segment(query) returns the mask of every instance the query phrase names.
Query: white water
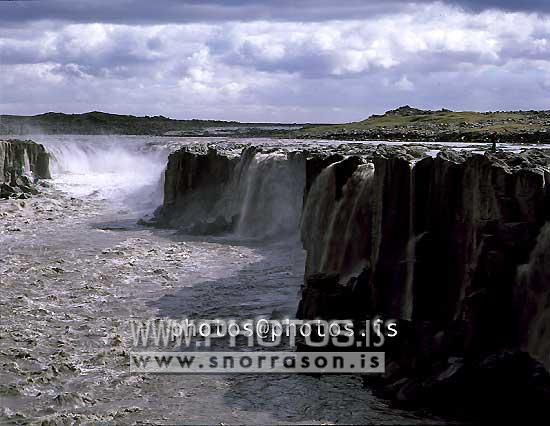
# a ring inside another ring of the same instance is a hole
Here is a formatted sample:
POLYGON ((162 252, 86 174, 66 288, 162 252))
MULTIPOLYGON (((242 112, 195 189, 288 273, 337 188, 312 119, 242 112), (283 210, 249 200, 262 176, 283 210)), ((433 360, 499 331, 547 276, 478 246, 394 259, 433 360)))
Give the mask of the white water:
POLYGON ((358 166, 356 170, 342 189, 342 197, 336 201, 335 175, 334 168, 337 163, 333 163, 324 169, 315 180, 307 198, 302 220, 302 238, 308 251, 307 274, 318 272, 341 272, 341 282, 345 282, 350 278, 358 275, 366 266, 366 255, 367 247, 357 243, 357 236, 366 230, 365 222, 371 202, 371 193, 374 168, 372 164, 363 164, 358 166))
POLYGON ((50 166, 53 179, 59 188, 77 198, 88 197, 107 201, 120 210, 139 215, 150 213, 162 203, 163 185, 163 173, 166 166, 168 150, 162 146, 146 144, 146 140, 127 140, 115 137, 73 138, 66 137, 61 140, 51 138, 41 141, 51 155, 50 166))
MULTIPOLYGON (((160 145, 150 146, 146 138, 70 137, 39 139, 52 154, 53 186, 71 194, 75 199, 47 190, 44 196, 26 201, 27 209, 3 217, 8 226, 2 242, 7 249, 0 262, 2 323, 6 338, 0 340, 0 364, 5 366, 0 417, 7 421, 67 423, 189 423, 286 424, 381 423, 426 423, 430 419, 397 410, 362 388, 360 379, 347 376, 312 377, 301 375, 246 375, 224 376, 135 375, 128 372, 128 318, 170 317, 211 318, 219 317, 254 318, 294 312, 303 274, 303 252, 294 246, 234 243, 223 239, 188 240, 170 230, 135 227, 103 229, 101 223, 125 218, 117 209, 135 213, 160 203, 159 177, 169 152, 160 145)), ((265 232, 277 234, 298 226, 303 184, 289 181, 304 178, 303 171, 274 154, 254 154, 255 161, 229 194, 241 215, 241 233, 255 237, 265 232), (260 179, 253 179, 261 172, 267 174, 260 179)), ((356 178, 365 178, 360 200, 367 200, 370 169, 361 165, 356 178)), ((345 191, 357 221, 364 205, 345 191)), ((354 235, 350 220, 346 229, 346 242, 354 235)))
POLYGON ((31 170, 30 161, 28 154, 26 149, 25 148, 24 155, 23 174, 28 177, 32 179, 33 178, 33 174, 31 170))
POLYGON ((246 237, 271 237, 294 236, 298 234, 302 205, 303 191, 305 183, 305 164, 291 162, 284 153, 276 153, 268 154, 256 153, 246 168, 241 184, 241 192, 245 194, 241 204, 237 234, 246 237))

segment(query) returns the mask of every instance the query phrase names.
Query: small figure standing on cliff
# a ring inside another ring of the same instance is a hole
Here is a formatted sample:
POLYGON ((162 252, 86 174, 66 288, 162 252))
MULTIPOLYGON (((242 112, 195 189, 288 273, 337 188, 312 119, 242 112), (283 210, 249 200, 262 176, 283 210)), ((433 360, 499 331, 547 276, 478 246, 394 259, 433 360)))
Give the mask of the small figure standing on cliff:
POLYGON ((492 143, 491 151, 494 152, 498 151, 497 150, 497 148, 498 136, 496 131, 494 131, 489 135, 489 139, 492 143))

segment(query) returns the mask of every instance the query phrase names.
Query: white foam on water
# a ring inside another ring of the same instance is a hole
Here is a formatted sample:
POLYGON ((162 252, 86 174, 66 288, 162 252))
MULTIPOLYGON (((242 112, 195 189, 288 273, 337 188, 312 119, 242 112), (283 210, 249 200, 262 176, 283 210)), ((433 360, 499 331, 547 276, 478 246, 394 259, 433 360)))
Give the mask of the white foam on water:
POLYGON ((150 213, 163 202, 163 175, 166 165, 168 150, 158 146, 147 144, 145 139, 130 140, 116 137, 97 137, 91 138, 65 138, 59 139, 51 138, 41 141, 51 155, 50 165, 52 177, 57 187, 70 195, 80 198, 90 197, 107 201, 117 208, 140 214, 150 213))

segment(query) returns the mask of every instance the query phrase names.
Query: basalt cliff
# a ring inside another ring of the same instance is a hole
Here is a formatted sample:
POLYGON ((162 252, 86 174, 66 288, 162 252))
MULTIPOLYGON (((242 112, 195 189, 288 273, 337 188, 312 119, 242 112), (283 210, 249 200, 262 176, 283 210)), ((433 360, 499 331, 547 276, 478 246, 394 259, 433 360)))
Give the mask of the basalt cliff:
POLYGON ((217 144, 185 147, 170 156, 165 176, 164 204, 157 214, 157 222, 178 227, 191 234, 219 234, 231 232, 251 238, 300 238, 307 255, 303 293, 298 312, 300 318, 381 318, 397 320, 400 336, 387 347, 386 373, 381 379, 366 378, 383 393, 403 403, 470 406, 482 410, 481 404, 508 403, 538 410, 548 408, 550 355, 550 154, 541 150, 479 153, 441 148, 436 152, 420 145, 394 147, 366 145, 282 145, 276 148, 217 144))
POLYGON ((43 146, 32 141, 12 140, 0 140, 0 198, 7 198, 11 197, 26 198, 29 194, 34 192, 32 185, 34 179, 50 179, 49 162, 49 155, 43 146))

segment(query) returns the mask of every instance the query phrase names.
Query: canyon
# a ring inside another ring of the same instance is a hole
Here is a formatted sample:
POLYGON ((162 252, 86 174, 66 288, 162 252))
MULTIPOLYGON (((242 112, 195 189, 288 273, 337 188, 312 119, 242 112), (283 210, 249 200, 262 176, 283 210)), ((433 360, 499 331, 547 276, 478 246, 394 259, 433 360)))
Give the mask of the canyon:
MULTIPOLYGON (((548 261, 550 241, 550 155, 542 149, 529 149, 513 152, 432 148, 423 144, 398 146, 342 144, 327 149, 300 144, 276 146, 236 146, 223 143, 185 147, 170 155, 165 176, 164 203, 156 215, 157 224, 176 227, 193 234, 234 233, 254 239, 290 238, 299 236, 306 253, 304 282, 298 318, 354 319, 379 317, 398 321, 401 332, 398 342, 387 348, 389 364, 384 377, 377 381, 383 394, 406 404, 429 404, 441 407, 460 400, 458 412, 469 406, 485 412, 505 402, 537 413, 548 412, 550 353, 550 288, 548 261)), ((503 416, 510 416, 511 410, 501 410, 503 416)))
POLYGON ((0 393, 6 402, 3 418, 98 421, 186 420, 207 423, 221 419, 204 410, 205 400, 226 420, 261 423, 318 421, 441 422, 439 415, 470 419, 487 418, 527 419, 548 415, 550 352, 550 153, 542 148, 504 145, 494 153, 485 144, 453 144, 346 143, 332 141, 165 138, 38 137, 37 141, 0 141, 1 183, 9 186, 22 177, 36 189, 25 201, 11 195, 0 203, 0 235, 4 252, 0 260, 3 317, 0 362, 7 367, 0 393), (274 381, 269 375, 226 377, 132 376, 126 369, 129 338, 125 323, 129 316, 144 318, 152 315, 171 317, 295 317, 307 319, 395 320, 399 337, 386 343, 386 371, 383 376, 347 377, 284 375, 274 381), (139 406, 144 394, 152 401, 146 413, 139 406), (99 385, 114 382, 111 391, 99 385))

